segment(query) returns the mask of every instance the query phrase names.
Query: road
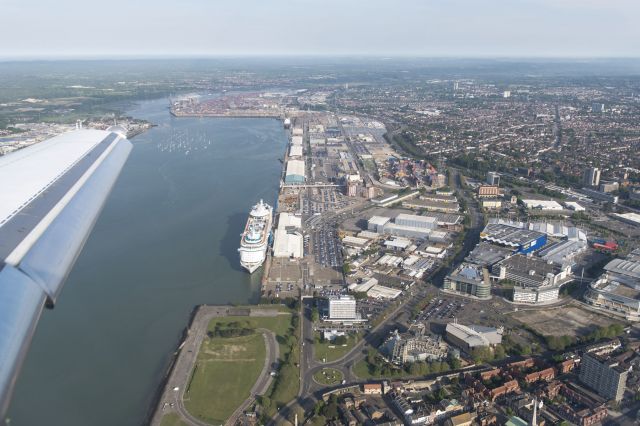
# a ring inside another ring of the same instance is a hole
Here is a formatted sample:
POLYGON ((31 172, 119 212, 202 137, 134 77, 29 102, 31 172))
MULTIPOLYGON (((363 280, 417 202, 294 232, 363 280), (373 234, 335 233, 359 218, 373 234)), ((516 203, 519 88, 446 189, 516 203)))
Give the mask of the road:
POLYGON ((250 395, 234 412, 226 422, 227 426, 235 425, 244 411, 248 409, 254 402, 256 396, 264 394, 268 389, 272 381, 271 371, 279 356, 279 347, 276 340, 275 334, 269 330, 263 329, 258 329, 262 334, 265 341, 266 353, 264 366, 259 377, 251 390, 250 395))
MULTIPOLYGON (((311 319, 312 299, 304 299, 301 307, 302 311, 302 336, 300 388, 297 398, 281 408, 269 424, 276 425, 284 424, 295 405, 299 405, 306 411, 311 410, 322 393, 330 389, 317 383, 312 379, 315 373, 324 368, 334 368, 342 373, 347 384, 351 385, 366 382, 357 378, 352 371, 352 367, 366 356, 365 346, 377 347, 381 344, 391 331, 403 325, 400 320, 404 315, 408 316, 417 303, 424 298, 427 292, 423 289, 415 294, 411 294, 404 300, 379 324, 365 335, 345 356, 332 362, 322 363, 315 360, 314 347, 314 331, 311 319)), ((477 201, 467 195, 462 187, 459 171, 452 168, 452 180, 454 181, 451 185, 466 202, 470 221, 461 249, 453 260, 452 265, 460 263, 477 244, 480 239, 480 233, 484 225, 484 218, 478 207, 477 201)), ((428 280, 440 288, 445 276, 449 273, 450 268, 442 268, 428 280)), ((338 216, 330 214, 322 218, 325 223, 334 223, 338 216)))
MULTIPOLYGON (((149 426, 160 426, 163 415, 173 412, 179 414, 181 420, 191 426, 209 426, 209 424, 191 415, 184 406, 185 393, 196 361, 200 346, 204 339, 210 322, 213 318, 227 316, 234 307, 224 306, 200 306, 192 321, 186 338, 181 346, 180 351, 151 421, 149 426)), ((279 347, 272 332, 264 329, 259 329, 265 340, 266 350, 265 365, 256 383, 251 390, 250 395, 232 416, 235 420, 253 401, 255 397, 265 391, 271 383, 270 368, 278 358, 279 347)), ((279 314, 274 309, 275 315, 279 314)))

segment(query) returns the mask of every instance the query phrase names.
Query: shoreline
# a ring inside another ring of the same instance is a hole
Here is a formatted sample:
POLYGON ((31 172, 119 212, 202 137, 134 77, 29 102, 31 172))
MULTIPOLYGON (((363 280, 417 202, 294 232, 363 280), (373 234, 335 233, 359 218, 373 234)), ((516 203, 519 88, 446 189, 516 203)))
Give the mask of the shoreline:
MULTIPOLYGON (((263 285, 267 279, 270 267, 271 253, 267 250, 260 280, 259 296, 256 303, 237 306, 223 305, 197 305, 191 310, 187 324, 183 329, 174 351, 170 356, 161 379, 155 391, 153 392, 147 413, 142 424, 159 426, 166 413, 162 407, 163 396, 170 394, 171 390, 169 384, 175 372, 178 363, 189 338, 193 333, 194 326, 199 314, 205 310, 215 309, 215 313, 207 320, 207 324, 224 309, 227 316, 251 316, 254 311, 260 316, 260 305, 263 285)), ((175 114, 170 108, 170 114, 177 118, 260 118, 275 119, 284 123, 284 116, 259 116, 255 115, 249 116, 237 115, 229 116, 225 115, 197 114, 175 114)), ((281 168, 280 179, 281 181, 287 163, 283 162, 281 168)), ((276 195, 276 201, 278 200, 282 187, 280 186, 276 195)), ((187 374, 187 382, 191 377, 191 370, 187 374)), ((285 148, 285 158, 289 144, 289 140, 285 148)), ((178 407, 172 407, 179 415, 178 407)), ((265 306, 276 307, 281 305, 274 305, 270 304, 265 306)), ((183 397, 179 396, 180 402, 175 405, 181 404, 183 397)), ((198 349, 201 342, 196 342, 198 349)), ((181 394, 185 389, 180 389, 181 394)), ((272 311, 274 307, 267 310, 272 311)), ((157 126, 153 123, 152 127, 157 126)))

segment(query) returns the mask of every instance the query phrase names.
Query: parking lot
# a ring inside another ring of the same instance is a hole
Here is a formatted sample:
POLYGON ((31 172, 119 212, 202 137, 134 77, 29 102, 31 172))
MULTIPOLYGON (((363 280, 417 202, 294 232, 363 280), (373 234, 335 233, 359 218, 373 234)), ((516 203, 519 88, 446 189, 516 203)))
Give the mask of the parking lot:
POLYGON ((465 302, 457 300, 453 300, 446 298, 437 298, 437 297, 430 301, 417 318, 417 321, 424 322, 436 320, 450 320, 459 316, 462 312, 465 306, 465 302))
POLYGON ((309 190, 308 196, 304 197, 302 204, 302 213, 308 216, 344 208, 349 204, 349 200, 340 192, 334 188, 313 188, 309 190))
POLYGON ((312 238, 313 246, 313 252, 316 262, 326 267, 337 269, 342 267, 342 257, 339 240, 336 231, 329 227, 323 227, 313 232, 312 238))
POLYGON ((374 299, 368 298, 368 299, 357 300, 357 309, 361 314, 363 318, 371 319, 375 318, 379 315, 390 305, 391 301, 386 300, 382 299, 374 299))

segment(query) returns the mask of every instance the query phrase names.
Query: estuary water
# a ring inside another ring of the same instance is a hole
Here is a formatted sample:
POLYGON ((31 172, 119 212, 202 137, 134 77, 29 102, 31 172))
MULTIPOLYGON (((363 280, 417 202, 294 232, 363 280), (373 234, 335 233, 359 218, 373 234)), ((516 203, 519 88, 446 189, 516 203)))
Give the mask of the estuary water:
POLYGON ((127 114, 146 119, 158 126, 132 139, 134 148, 112 193, 66 284, 55 308, 44 312, 18 382, 9 415, 11 425, 110 426, 141 425, 168 362, 195 305, 254 302, 259 296, 259 274, 253 277, 239 268, 237 247, 250 207, 261 198, 271 204, 276 199, 282 164, 277 160, 283 156, 287 141, 281 122, 271 119, 176 118, 169 115, 167 98, 140 103, 127 114))

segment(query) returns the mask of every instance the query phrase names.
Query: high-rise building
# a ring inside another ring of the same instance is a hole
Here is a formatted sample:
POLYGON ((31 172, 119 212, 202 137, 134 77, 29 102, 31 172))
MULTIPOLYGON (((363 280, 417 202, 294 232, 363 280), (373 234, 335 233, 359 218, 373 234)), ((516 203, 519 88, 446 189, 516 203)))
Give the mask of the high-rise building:
POLYGON ((595 167, 590 167, 584 171, 583 180, 585 186, 593 187, 597 187, 599 185, 601 173, 599 169, 595 167))
POLYGON ((498 186, 500 181, 500 175, 496 172, 488 171, 486 177, 486 182, 489 186, 490 185, 498 186))
POLYGON ((628 370, 622 367, 618 361, 607 356, 593 353, 586 353, 581 360, 579 377, 582 382, 594 390, 600 395, 606 398, 618 401, 622 399, 626 385, 628 370))
POLYGON ((328 302, 329 312, 329 320, 353 320, 357 319, 356 310, 356 301, 353 296, 345 295, 339 296, 331 297, 328 302))
POLYGON ((347 188, 347 196, 352 197, 353 197, 357 196, 358 188, 358 186, 356 182, 348 182, 347 185, 346 190, 347 188))

